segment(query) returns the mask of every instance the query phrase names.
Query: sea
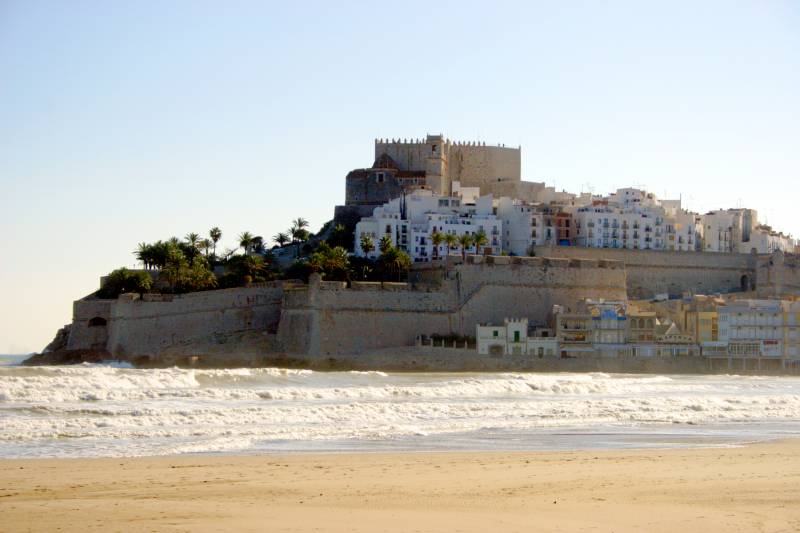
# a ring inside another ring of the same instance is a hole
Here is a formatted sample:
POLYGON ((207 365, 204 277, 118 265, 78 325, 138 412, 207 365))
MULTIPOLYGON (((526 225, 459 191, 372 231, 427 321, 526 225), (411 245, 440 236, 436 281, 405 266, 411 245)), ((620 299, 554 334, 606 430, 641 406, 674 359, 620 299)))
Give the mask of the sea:
POLYGON ((0 368, 0 458, 165 456, 187 454, 258 454, 262 453, 567 450, 707 446, 733 446, 800 435, 800 377, 633 375, 594 373, 449 373, 322 372, 273 368, 209 370, 191 369, 137 369, 114 364, 49 367, 23 367, 8 359, 0 368))

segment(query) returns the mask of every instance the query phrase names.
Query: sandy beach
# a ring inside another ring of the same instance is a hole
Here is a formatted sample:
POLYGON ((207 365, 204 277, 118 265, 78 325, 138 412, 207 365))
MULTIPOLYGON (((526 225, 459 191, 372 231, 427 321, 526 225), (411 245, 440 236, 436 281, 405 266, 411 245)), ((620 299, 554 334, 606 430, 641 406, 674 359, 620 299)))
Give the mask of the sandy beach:
POLYGON ((0 460, 0 512, 3 531, 364 531, 664 531, 798 531, 800 527, 800 441, 794 440, 729 448, 545 452, 428 453, 226 456, 194 456, 124 459, 0 460))

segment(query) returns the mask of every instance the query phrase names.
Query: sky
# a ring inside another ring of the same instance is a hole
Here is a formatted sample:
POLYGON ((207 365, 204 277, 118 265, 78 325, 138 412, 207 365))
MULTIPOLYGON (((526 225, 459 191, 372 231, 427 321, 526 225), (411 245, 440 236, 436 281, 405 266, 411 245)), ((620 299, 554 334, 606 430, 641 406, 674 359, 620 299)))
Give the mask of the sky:
POLYGON ((607 193, 621 187, 639 186, 665 197, 680 197, 694 211, 743 206, 756 209, 762 221, 799 236, 800 141, 800 4, 791 1, 549 2, 154 2, 0 0, 0 226, 3 243, 0 264, 0 354, 40 351, 71 317, 71 302, 97 289, 100 276, 120 266, 133 267, 136 244, 221 227, 226 248, 242 230, 270 238, 302 215, 316 232, 344 199, 346 172, 372 164, 374 138, 419 138, 435 132, 453 139, 522 146, 522 178, 577 192, 607 193))

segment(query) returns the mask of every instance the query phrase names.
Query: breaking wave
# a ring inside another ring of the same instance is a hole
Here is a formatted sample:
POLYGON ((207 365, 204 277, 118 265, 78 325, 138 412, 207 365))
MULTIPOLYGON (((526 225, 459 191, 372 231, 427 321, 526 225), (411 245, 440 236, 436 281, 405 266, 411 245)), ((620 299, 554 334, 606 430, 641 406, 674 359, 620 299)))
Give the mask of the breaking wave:
POLYGON ((253 450, 268 447, 270 443, 302 443, 337 440, 368 441, 500 430, 529 432, 557 428, 575 428, 598 432, 612 427, 639 428, 678 424, 701 426, 710 424, 800 420, 800 379, 727 376, 643 376, 591 374, 389 374, 381 372, 318 372, 272 368, 209 370, 176 369, 132 369, 93 365, 69 367, 0 367, 0 457, 47 456, 146 455, 253 450))

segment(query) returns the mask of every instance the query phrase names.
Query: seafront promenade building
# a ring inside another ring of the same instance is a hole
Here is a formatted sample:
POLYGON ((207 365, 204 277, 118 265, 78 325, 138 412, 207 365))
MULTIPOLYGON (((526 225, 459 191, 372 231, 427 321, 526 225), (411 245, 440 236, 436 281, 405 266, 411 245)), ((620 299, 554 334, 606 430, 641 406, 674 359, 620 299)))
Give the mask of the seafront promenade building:
POLYGON ((724 300, 718 297, 697 296, 686 300, 658 304, 654 309, 643 309, 643 303, 629 304, 587 300, 575 311, 554 306, 555 335, 546 336, 525 334, 529 326, 526 319, 506 319, 503 326, 482 325, 477 328, 478 353, 535 354, 571 358, 590 357, 665 357, 702 356, 712 359, 775 361, 796 364, 800 363, 800 300, 758 300, 754 299, 724 300))
POLYGON ((800 360, 800 301, 761 300, 749 299, 734 301, 719 307, 719 342, 727 347, 728 354, 746 357, 761 357, 800 360))
POLYGON ((557 340, 553 335, 553 331, 545 328, 535 328, 531 332, 528 319, 505 319, 503 326, 480 325, 476 326, 476 347, 480 355, 526 355, 539 358, 550 358, 559 357, 557 340))

